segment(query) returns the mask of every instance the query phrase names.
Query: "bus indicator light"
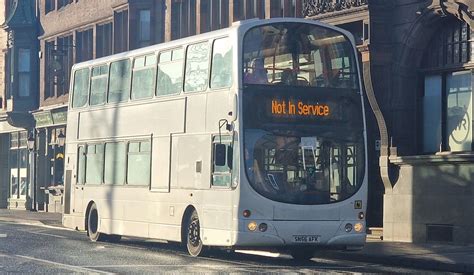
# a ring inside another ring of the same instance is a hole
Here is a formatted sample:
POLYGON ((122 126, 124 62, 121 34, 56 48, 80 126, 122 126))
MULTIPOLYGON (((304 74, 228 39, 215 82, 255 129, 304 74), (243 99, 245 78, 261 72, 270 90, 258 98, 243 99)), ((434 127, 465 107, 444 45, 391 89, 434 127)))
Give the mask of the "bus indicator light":
POLYGON ((264 232, 268 229, 268 225, 265 223, 261 223, 259 226, 259 230, 260 232, 264 232))
POLYGON ((359 212, 358 217, 360 220, 363 220, 365 216, 364 213, 365 212, 359 212))
POLYGON ((354 226, 354 230, 359 233, 362 232, 363 228, 363 224, 361 223, 356 223, 354 226))
POLYGON ((257 223, 254 221, 253 221, 249 223, 247 227, 248 227, 248 230, 253 232, 254 231, 257 229, 257 223))

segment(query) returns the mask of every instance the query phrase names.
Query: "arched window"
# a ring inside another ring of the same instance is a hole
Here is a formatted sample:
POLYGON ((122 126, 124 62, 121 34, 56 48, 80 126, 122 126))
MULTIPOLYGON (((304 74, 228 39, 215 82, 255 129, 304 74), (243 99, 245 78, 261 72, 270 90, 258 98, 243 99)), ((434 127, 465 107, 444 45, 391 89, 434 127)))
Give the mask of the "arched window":
POLYGON ((473 133, 472 129, 473 101, 473 89, 474 57, 472 53, 470 40, 474 34, 466 23, 453 19, 449 19, 440 31, 436 33, 428 45, 424 55, 422 65, 424 76, 424 91, 422 100, 423 148, 423 153, 432 153, 442 151, 460 152, 473 150, 473 133))

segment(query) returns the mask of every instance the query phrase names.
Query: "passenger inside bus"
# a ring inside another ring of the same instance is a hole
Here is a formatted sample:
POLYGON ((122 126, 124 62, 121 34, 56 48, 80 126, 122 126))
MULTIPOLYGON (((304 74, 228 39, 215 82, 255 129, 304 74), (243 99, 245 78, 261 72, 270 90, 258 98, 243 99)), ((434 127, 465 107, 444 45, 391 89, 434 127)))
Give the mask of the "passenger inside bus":
POLYGON ((267 84, 268 80, 267 71, 264 66, 264 59, 262 58, 256 58, 251 61, 249 70, 245 73, 244 80, 245 84, 267 84))
POLYGON ((290 69, 288 68, 284 70, 283 71, 281 75, 281 84, 290 85, 296 85, 297 83, 297 78, 293 71, 290 69))

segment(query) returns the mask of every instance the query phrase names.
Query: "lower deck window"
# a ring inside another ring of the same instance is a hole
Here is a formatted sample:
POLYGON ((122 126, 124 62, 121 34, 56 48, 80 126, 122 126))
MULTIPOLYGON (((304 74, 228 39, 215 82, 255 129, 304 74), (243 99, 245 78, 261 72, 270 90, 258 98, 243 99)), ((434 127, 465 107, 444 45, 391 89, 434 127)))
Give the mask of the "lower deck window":
POLYGON ((127 177, 127 183, 130 185, 147 185, 150 183, 151 173, 150 164, 151 166, 151 142, 147 141, 141 141, 139 142, 130 142, 128 149, 127 177))

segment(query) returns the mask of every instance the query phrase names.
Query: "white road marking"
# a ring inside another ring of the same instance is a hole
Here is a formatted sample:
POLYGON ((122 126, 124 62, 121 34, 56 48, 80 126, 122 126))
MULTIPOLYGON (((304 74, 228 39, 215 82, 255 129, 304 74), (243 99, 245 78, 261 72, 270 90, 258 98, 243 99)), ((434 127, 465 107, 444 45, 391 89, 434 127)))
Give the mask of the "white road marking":
POLYGON ((7 234, 0 234, 0 238, 6 238, 7 236, 7 234))
POLYGON ((69 265, 46 260, 22 255, 13 255, 16 257, 33 261, 49 264, 61 267, 75 272, 90 273, 108 274, 112 274, 113 273, 98 270, 84 267, 69 265))
POLYGON ((45 233, 40 232, 28 231, 23 231, 31 234, 42 235, 49 236, 57 238, 66 239, 66 237, 58 235, 45 233))

